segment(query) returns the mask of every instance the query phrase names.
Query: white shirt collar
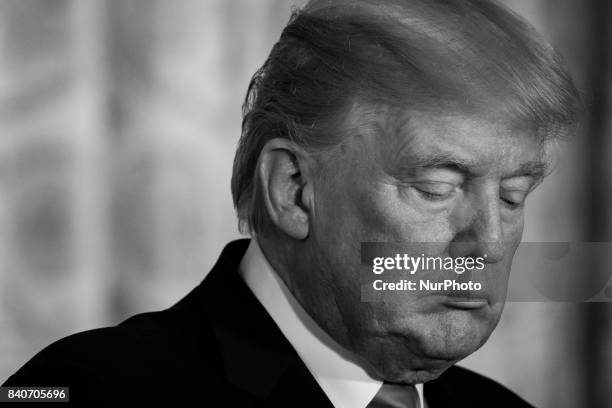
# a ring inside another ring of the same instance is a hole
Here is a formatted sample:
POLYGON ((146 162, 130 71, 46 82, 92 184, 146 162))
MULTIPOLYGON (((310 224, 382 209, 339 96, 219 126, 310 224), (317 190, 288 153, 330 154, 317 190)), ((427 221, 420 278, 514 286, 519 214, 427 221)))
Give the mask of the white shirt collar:
MULTIPOLYGON (((365 408, 381 387, 382 382, 369 376, 366 371, 349 357, 350 353, 324 332, 304 310, 268 262, 261 250, 255 238, 253 238, 240 264, 239 271, 246 283, 292 345, 319 385, 336 408, 365 408)), ((423 406, 423 384, 416 384, 422 408, 423 406)))

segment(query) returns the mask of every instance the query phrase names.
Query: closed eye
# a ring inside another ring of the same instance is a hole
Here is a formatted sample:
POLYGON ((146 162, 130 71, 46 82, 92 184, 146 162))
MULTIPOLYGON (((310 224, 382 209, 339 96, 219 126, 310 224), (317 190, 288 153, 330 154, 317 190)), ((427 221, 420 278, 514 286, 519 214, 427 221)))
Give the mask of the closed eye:
POLYGON ((429 201, 442 201, 450 198, 455 194, 456 188, 453 184, 442 182, 422 182, 413 184, 413 187, 422 198, 429 201))
POLYGON ((523 207, 527 194, 527 192, 521 191, 505 191, 499 198, 511 209, 517 209, 523 207))

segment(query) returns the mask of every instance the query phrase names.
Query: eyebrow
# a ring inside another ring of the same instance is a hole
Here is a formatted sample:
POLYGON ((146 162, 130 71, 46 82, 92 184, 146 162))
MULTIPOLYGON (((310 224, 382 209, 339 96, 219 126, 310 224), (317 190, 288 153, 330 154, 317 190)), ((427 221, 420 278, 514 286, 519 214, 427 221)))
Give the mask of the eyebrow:
MULTIPOLYGON (((479 166, 476 162, 471 160, 455 157, 450 153, 445 153, 441 152, 430 154, 419 154, 413 157, 405 158, 400 166, 400 171, 404 171, 408 170, 415 171, 437 168, 443 168, 453 170, 471 176, 477 176, 475 169, 479 166)), ((549 165, 543 161, 537 160, 524 163, 516 170, 505 176, 505 178, 519 177, 523 176, 527 177, 531 177, 537 180, 545 177, 549 169, 549 165)))
POLYGON ((549 171, 549 164, 545 162, 541 161, 530 161, 532 162, 523 163, 518 169, 507 176, 508 177, 527 176, 531 177, 535 179, 541 179, 545 177, 549 171))
POLYGON ((409 168, 413 170, 419 170, 433 168, 446 168, 459 171, 466 174, 475 174, 473 169, 477 167, 476 163, 470 160, 458 158, 446 153, 435 153, 433 154, 418 154, 413 157, 405 158, 405 168, 409 168))

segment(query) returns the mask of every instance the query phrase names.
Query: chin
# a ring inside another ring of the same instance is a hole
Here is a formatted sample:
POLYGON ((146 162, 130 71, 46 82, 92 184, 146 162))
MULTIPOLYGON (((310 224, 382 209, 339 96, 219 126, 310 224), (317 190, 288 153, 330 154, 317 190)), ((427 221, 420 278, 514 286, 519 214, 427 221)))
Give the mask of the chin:
POLYGON ((370 373, 376 378, 388 382, 410 384, 424 383, 435 379, 439 376, 456 362, 455 360, 438 360, 415 358, 413 357, 407 358, 405 354, 399 357, 394 353, 384 355, 372 356, 375 360, 369 360, 372 370, 370 373))
POLYGON ((452 362, 451 365, 467 357, 476 351, 484 344, 484 340, 479 341, 467 341, 460 344, 456 344, 452 346, 435 344, 424 347, 422 351, 424 358, 434 361, 445 361, 452 362))
MULTIPOLYGON (((400 383, 421 383, 433 380, 439 376, 450 367, 474 352, 484 344, 492 331, 489 325, 477 324, 473 321, 469 324, 456 326, 448 325, 449 321, 430 321, 428 325, 415 329, 413 326, 409 332, 398 331, 378 338, 375 345, 370 343, 368 360, 374 369, 376 376, 386 381, 400 383)), ((451 320, 456 323, 456 319, 451 320)))
POLYGON ((464 330, 441 334, 434 336, 425 336, 421 338, 416 351, 424 361, 429 360, 436 362, 439 361, 448 361, 454 363, 463 359, 477 351, 487 340, 491 332, 481 327, 475 327, 469 331, 464 330))
POLYGON ((453 364, 446 364, 444 367, 419 370, 415 371, 409 369, 399 372, 390 372, 380 377, 387 382, 409 384, 425 383, 437 378, 453 364))

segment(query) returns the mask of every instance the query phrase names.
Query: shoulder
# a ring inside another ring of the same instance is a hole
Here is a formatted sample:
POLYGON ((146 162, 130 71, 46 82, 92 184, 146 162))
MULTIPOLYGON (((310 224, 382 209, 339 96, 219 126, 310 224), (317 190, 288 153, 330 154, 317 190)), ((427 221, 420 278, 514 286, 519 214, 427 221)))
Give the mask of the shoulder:
MULTIPOLYGON (((465 368, 458 366, 452 366, 436 379, 425 384, 426 397, 435 401, 441 400, 441 398, 451 399, 456 402, 454 406, 486 407, 490 406, 494 402, 496 407, 503 408, 532 408, 534 407, 520 397, 515 393, 496 381, 465 368)), ((431 404, 435 406, 444 406, 439 404, 431 404)))
MULTIPOLYGON (((100 390, 113 390, 124 399, 127 391, 124 387, 129 387, 135 390, 154 389, 156 384, 182 384, 187 387, 189 383, 200 380, 214 381, 220 363, 216 354, 211 349, 215 347, 211 338, 205 331, 205 325, 198 326, 182 312, 172 308, 163 311, 144 313, 133 316, 116 326, 100 328, 76 333, 53 342, 34 356, 5 382, 4 386, 70 386, 72 398, 83 401, 100 395, 100 390)), ((105 393, 108 398, 112 399, 111 394, 105 393)))
MULTIPOLYGON (((219 339, 222 330, 244 326, 235 322, 244 321, 242 314, 236 314, 234 319, 229 318, 226 308, 232 307, 242 313, 235 305, 233 289, 238 281, 236 272, 240 261, 250 240, 241 240, 228 243, 214 267, 199 285, 168 309, 138 314, 131 317, 117 325, 80 332, 57 340, 40 351, 1 385, 8 386, 71 386, 70 399, 100 402, 101 396, 97 390, 107 390, 103 398, 109 401, 144 400, 157 402, 161 399, 189 398, 199 400, 205 398, 209 399, 211 394, 225 395, 231 386, 226 377, 223 357, 232 352, 231 348, 225 347, 225 354, 221 353, 222 344, 219 339), (202 384, 206 384, 207 395, 202 394, 202 384), (152 393, 147 399, 145 394, 152 393)), ((256 303, 247 301, 247 308, 256 303)))

